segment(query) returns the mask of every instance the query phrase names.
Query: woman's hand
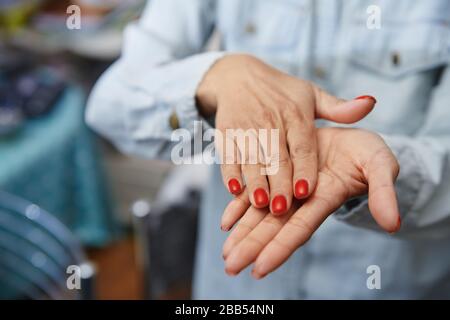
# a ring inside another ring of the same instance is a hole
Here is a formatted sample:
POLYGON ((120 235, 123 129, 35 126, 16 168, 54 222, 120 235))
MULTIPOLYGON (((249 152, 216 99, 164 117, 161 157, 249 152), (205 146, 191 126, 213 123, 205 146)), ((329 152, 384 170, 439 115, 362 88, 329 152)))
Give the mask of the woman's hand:
POLYGON ((287 214, 279 217, 267 214, 267 210, 250 207, 248 202, 236 198, 226 207, 222 220, 225 229, 230 229, 239 218, 240 220, 229 236, 224 245, 223 252, 226 263, 226 272, 235 275, 254 261, 253 277, 260 278, 273 271, 287 260, 294 251, 308 240, 325 219, 350 198, 368 193, 369 208, 374 218, 381 228, 391 233, 399 230, 401 223, 394 186, 399 170, 397 160, 381 138, 375 134, 364 130, 354 129, 322 128, 317 130, 319 157, 319 171, 317 188, 304 203, 296 202, 287 214))
POLYGON ((216 138, 216 145, 222 157, 221 169, 224 183, 232 194, 240 194, 244 189, 244 181, 253 206, 264 209, 271 202, 270 211, 275 214, 284 214, 291 206, 293 195, 298 199, 307 198, 315 188, 317 180, 317 151, 314 118, 321 118, 342 123, 350 123, 360 120, 372 110, 376 101, 373 97, 365 96, 346 102, 328 94, 309 82, 298 79, 281 72, 248 55, 229 55, 218 61, 205 76, 197 91, 198 106, 201 113, 206 116, 216 115, 216 127, 222 134, 223 139, 216 138), (258 134, 260 129, 267 129, 269 140, 264 142, 258 134), (243 129, 242 136, 238 138, 235 130, 231 135, 228 129, 243 129), (278 135, 275 140, 270 140, 272 129, 278 129, 278 135), (248 144, 248 140, 256 142, 257 146, 248 144))

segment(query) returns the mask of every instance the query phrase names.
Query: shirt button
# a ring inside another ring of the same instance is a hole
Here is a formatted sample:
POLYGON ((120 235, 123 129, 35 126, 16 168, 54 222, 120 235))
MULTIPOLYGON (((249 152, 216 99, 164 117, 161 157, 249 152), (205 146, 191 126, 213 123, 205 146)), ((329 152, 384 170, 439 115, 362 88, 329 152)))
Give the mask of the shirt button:
POLYGON ((252 23, 248 23, 245 27, 245 32, 248 34, 255 34, 256 32, 256 26, 252 23))
POLYGON ((172 129, 175 130, 180 128, 179 121, 178 117, 175 111, 172 113, 169 118, 169 124, 172 129))
POLYGON ((317 78, 321 79, 325 79, 326 77, 326 73, 324 69, 320 67, 315 67, 314 70, 314 74, 317 78))
POLYGON ((400 64, 400 54, 397 52, 393 52, 391 55, 392 64, 395 66, 399 66, 400 64))

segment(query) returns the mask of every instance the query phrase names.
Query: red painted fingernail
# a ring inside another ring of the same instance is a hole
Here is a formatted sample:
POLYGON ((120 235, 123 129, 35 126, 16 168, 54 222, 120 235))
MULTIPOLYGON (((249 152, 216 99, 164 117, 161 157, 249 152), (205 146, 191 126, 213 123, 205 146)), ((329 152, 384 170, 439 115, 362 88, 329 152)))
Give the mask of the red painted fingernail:
POLYGON ((255 190, 253 195, 254 197, 255 204, 259 207, 264 207, 268 205, 269 204, 269 200, 267 192, 262 188, 259 188, 255 190))
POLYGON ((371 100, 375 103, 377 103, 377 100, 372 96, 368 95, 365 95, 357 97, 356 96, 355 100, 367 99, 371 100))
POLYGON ((234 178, 233 178, 229 180, 228 185, 229 190, 232 194, 236 195, 240 193, 241 193, 241 186, 238 180, 234 178))
POLYGON ((297 181, 294 188, 294 194, 296 198, 301 199, 307 196, 309 192, 309 186, 308 182, 304 179, 301 179, 297 181))
POLYGON ((287 201, 284 195, 278 195, 274 197, 272 201, 272 212, 275 214, 280 214, 284 213, 287 209, 287 201))

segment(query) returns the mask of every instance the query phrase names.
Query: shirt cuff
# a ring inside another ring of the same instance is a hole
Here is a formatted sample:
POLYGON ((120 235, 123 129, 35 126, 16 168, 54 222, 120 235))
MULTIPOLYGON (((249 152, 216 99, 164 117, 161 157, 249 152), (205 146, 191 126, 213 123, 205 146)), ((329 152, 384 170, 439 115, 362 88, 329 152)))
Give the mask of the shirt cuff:
POLYGON ((213 122, 211 119, 204 119, 199 113, 196 104, 196 91, 202 80, 205 75, 214 64, 216 62, 226 54, 225 52, 209 52, 194 56, 185 60, 179 65, 180 69, 179 71, 180 77, 179 81, 184 84, 182 89, 174 95, 170 95, 170 92, 167 92, 167 101, 173 105, 173 111, 178 119, 180 128, 188 129, 192 134, 195 130, 194 125, 195 121, 202 121, 203 125, 205 129, 210 128, 213 122))
POLYGON ((193 137, 198 131, 199 125, 198 121, 202 121, 201 125, 202 131, 212 126, 200 116, 196 104, 196 94, 197 88, 206 73, 216 61, 224 56, 225 52, 206 52, 181 60, 167 63, 154 67, 149 70, 137 72, 132 75, 129 74, 123 77, 133 94, 122 98, 127 100, 122 103, 128 105, 125 121, 128 133, 135 141, 141 141, 149 138, 170 141, 174 129, 173 123, 182 128, 187 129, 193 137))

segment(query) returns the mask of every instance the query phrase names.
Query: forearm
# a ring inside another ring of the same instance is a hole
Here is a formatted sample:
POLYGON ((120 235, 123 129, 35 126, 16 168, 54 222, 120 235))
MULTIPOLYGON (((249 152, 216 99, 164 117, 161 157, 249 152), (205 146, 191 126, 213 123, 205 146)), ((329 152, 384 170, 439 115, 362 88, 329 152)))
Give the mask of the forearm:
POLYGON ((196 107, 196 90, 204 75, 213 63, 224 55, 220 52, 199 53, 211 31, 213 22, 205 18, 213 15, 204 12, 211 9, 207 1, 195 1, 187 9, 185 1, 175 0, 156 0, 150 2, 141 20, 128 26, 124 34, 124 49, 121 57, 101 78, 96 85, 89 99, 86 117, 87 122, 97 131, 109 139, 123 152, 149 157, 168 157, 172 144, 171 137, 175 127, 186 128, 192 136, 195 120, 202 120, 196 107), (171 19, 161 19, 169 15, 171 19))

